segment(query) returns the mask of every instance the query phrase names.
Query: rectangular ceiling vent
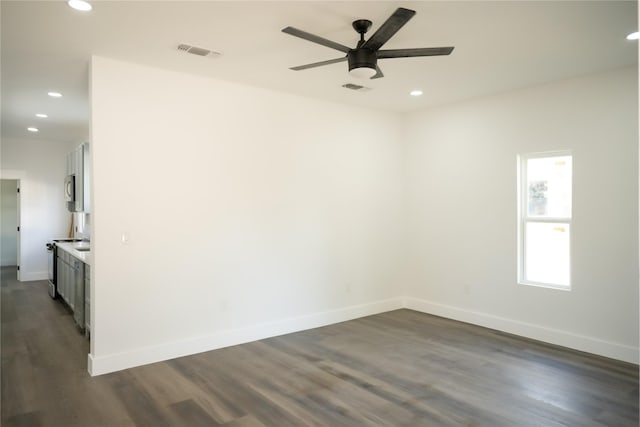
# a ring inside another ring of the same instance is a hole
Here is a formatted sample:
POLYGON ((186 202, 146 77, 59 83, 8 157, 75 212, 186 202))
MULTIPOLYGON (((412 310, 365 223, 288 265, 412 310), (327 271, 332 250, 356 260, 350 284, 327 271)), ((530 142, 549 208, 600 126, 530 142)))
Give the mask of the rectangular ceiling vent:
POLYGON ((216 57, 220 55, 220 53, 207 49, 186 44, 181 44, 177 46, 178 51, 179 51, 196 55, 206 57, 216 57))
POLYGON ((349 83, 347 83, 341 86, 344 87, 344 88, 356 91, 361 91, 363 92, 371 90, 371 88, 355 84, 349 83))

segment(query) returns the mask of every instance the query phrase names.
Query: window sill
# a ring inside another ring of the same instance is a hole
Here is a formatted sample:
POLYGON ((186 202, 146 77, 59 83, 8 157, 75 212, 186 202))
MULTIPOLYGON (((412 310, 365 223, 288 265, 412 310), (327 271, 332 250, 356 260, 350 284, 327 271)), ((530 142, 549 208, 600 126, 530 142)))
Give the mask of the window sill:
POLYGON ((520 285, 535 287, 551 289, 563 291, 571 291, 571 286, 562 285, 545 283, 536 282, 519 280, 517 283, 520 285))

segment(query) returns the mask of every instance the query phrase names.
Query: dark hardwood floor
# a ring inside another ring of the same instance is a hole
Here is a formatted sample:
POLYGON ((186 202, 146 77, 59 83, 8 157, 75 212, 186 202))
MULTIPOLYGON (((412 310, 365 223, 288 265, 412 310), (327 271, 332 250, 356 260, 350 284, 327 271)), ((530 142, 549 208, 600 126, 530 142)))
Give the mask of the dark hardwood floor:
POLYGON ((1 390, 2 426, 190 426, 264 427, 309 426, 638 426, 638 367, 408 310, 400 310, 325 327, 182 358, 92 378, 85 372, 88 343, 77 330, 69 312, 48 297, 46 282, 17 283, 14 269, 3 268, 1 294, 2 339, 1 390))

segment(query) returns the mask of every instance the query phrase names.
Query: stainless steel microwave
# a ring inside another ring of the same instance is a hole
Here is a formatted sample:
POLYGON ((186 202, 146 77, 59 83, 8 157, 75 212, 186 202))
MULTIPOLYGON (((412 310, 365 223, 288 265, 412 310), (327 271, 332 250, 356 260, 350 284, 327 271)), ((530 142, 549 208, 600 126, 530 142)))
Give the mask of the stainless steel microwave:
POLYGON ((72 174, 65 177, 64 186, 64 193, 65 201, 67 202, 67 206, 70 211, 74 211, 75 199, 75 175, 72 174))

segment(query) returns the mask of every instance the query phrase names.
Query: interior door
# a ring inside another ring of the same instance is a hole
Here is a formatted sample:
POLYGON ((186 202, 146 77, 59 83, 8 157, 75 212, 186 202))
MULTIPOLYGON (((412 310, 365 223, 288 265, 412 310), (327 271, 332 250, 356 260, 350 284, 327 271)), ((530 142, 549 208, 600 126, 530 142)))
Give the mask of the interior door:
POLYGON ((21 259, 21 217, 20 215, 21 197, 20 180, 17 180, 17 240, 16 244, 17 250, 17 280, 21 282, 21 273, 20 269, 21 259))

